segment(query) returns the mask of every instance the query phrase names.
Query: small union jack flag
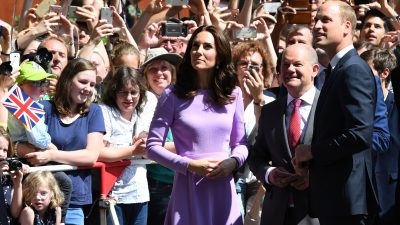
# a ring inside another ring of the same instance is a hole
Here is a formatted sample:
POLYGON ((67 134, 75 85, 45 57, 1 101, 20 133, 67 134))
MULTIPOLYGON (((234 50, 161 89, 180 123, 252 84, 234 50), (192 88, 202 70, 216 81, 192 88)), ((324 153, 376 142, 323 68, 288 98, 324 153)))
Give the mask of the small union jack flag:
POLYGON ((36 102, 25 93, 21 89, 18 85, 14 85, 9 91, 2 101, 2 103, 10 112, 13 116, 19 120, 26 129, 31 130, 42 117, 44 116, 45 112, 42 105, 36 102))

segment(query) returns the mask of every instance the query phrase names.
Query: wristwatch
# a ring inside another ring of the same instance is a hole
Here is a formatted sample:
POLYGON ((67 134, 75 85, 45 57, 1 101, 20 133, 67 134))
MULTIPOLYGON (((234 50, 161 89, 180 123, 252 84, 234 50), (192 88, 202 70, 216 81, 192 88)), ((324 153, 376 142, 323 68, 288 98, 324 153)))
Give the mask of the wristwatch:
POLYGON ((266 104, 265 99, 263 99, 259 102, 257 102, 253 100, 253 104, 257 106, 260 106, 261 107, 266 104))

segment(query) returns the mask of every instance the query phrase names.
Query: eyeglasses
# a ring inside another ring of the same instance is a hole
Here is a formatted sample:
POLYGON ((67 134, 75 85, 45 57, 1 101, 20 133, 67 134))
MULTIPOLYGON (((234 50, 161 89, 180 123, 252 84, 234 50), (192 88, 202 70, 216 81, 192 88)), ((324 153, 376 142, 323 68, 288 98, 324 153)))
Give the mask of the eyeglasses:
POLYGON ((45 79, 37 81, 29 81, 29 83, 31 86, 36 88, 41 87, 48 86, 50 83, 50 81, 45 79))
POLYGON ((261 68, 264 66, 261 64, 254 63, 250 61, 246 61, 242 60, 240 61, 238 61, 237 65, 241 68, 247 68, 248 66, 261 68))
POLYGON ((135 90, 131 91, 121 91, 117 92, 117 96, 122 97, 128 97, 130 95, 134 98, 139 96, 140 92, 135 90))

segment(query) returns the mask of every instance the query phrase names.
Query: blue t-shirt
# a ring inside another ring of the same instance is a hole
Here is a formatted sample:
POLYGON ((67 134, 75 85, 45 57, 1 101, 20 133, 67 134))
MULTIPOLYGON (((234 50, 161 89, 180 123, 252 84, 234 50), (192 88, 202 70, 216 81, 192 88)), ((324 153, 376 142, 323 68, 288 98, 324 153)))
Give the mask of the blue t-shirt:
MULTIPOLYGON (((60 119, 54 104, 50 101, 42 101, 41 104, 43 104, 45 112, 45 122, 48 127, 48 133, 50 134, 52 142, 59 150, 66 151, 72 151, 86 148, 87 144, 87 134, 94 132, 98 132, 105 133, 105 128, 103 115, 100 107, 96 104, 91 104, 88 113, 80 116, 75 121, 70 124, 64 124, 60 119)), ((84 205, 92 203, 91 182, 91 174, 90 170, 79 170, 75 171, 69 171, 65 173, 72 179, 73 188, 71 198, 70 205, 84 205)))

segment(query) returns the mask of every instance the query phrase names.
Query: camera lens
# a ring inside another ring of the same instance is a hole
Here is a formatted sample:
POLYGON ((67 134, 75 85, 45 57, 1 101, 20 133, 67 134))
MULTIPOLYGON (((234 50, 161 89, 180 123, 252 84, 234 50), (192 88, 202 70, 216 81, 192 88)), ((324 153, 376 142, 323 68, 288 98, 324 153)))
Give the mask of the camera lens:
POLYGON ((53 57, 51 53, 45 48, 40 48, 36 53, 36 55, 34 61, 44 68, 47 72, 50 63, 53 57))
POLYGON ((18 158, 14 157, 11 157, 6 159, 9 165, 9 170, 12 171, 16 171, 21 169, 22 167, 22 162, 20 162, 18 158))

